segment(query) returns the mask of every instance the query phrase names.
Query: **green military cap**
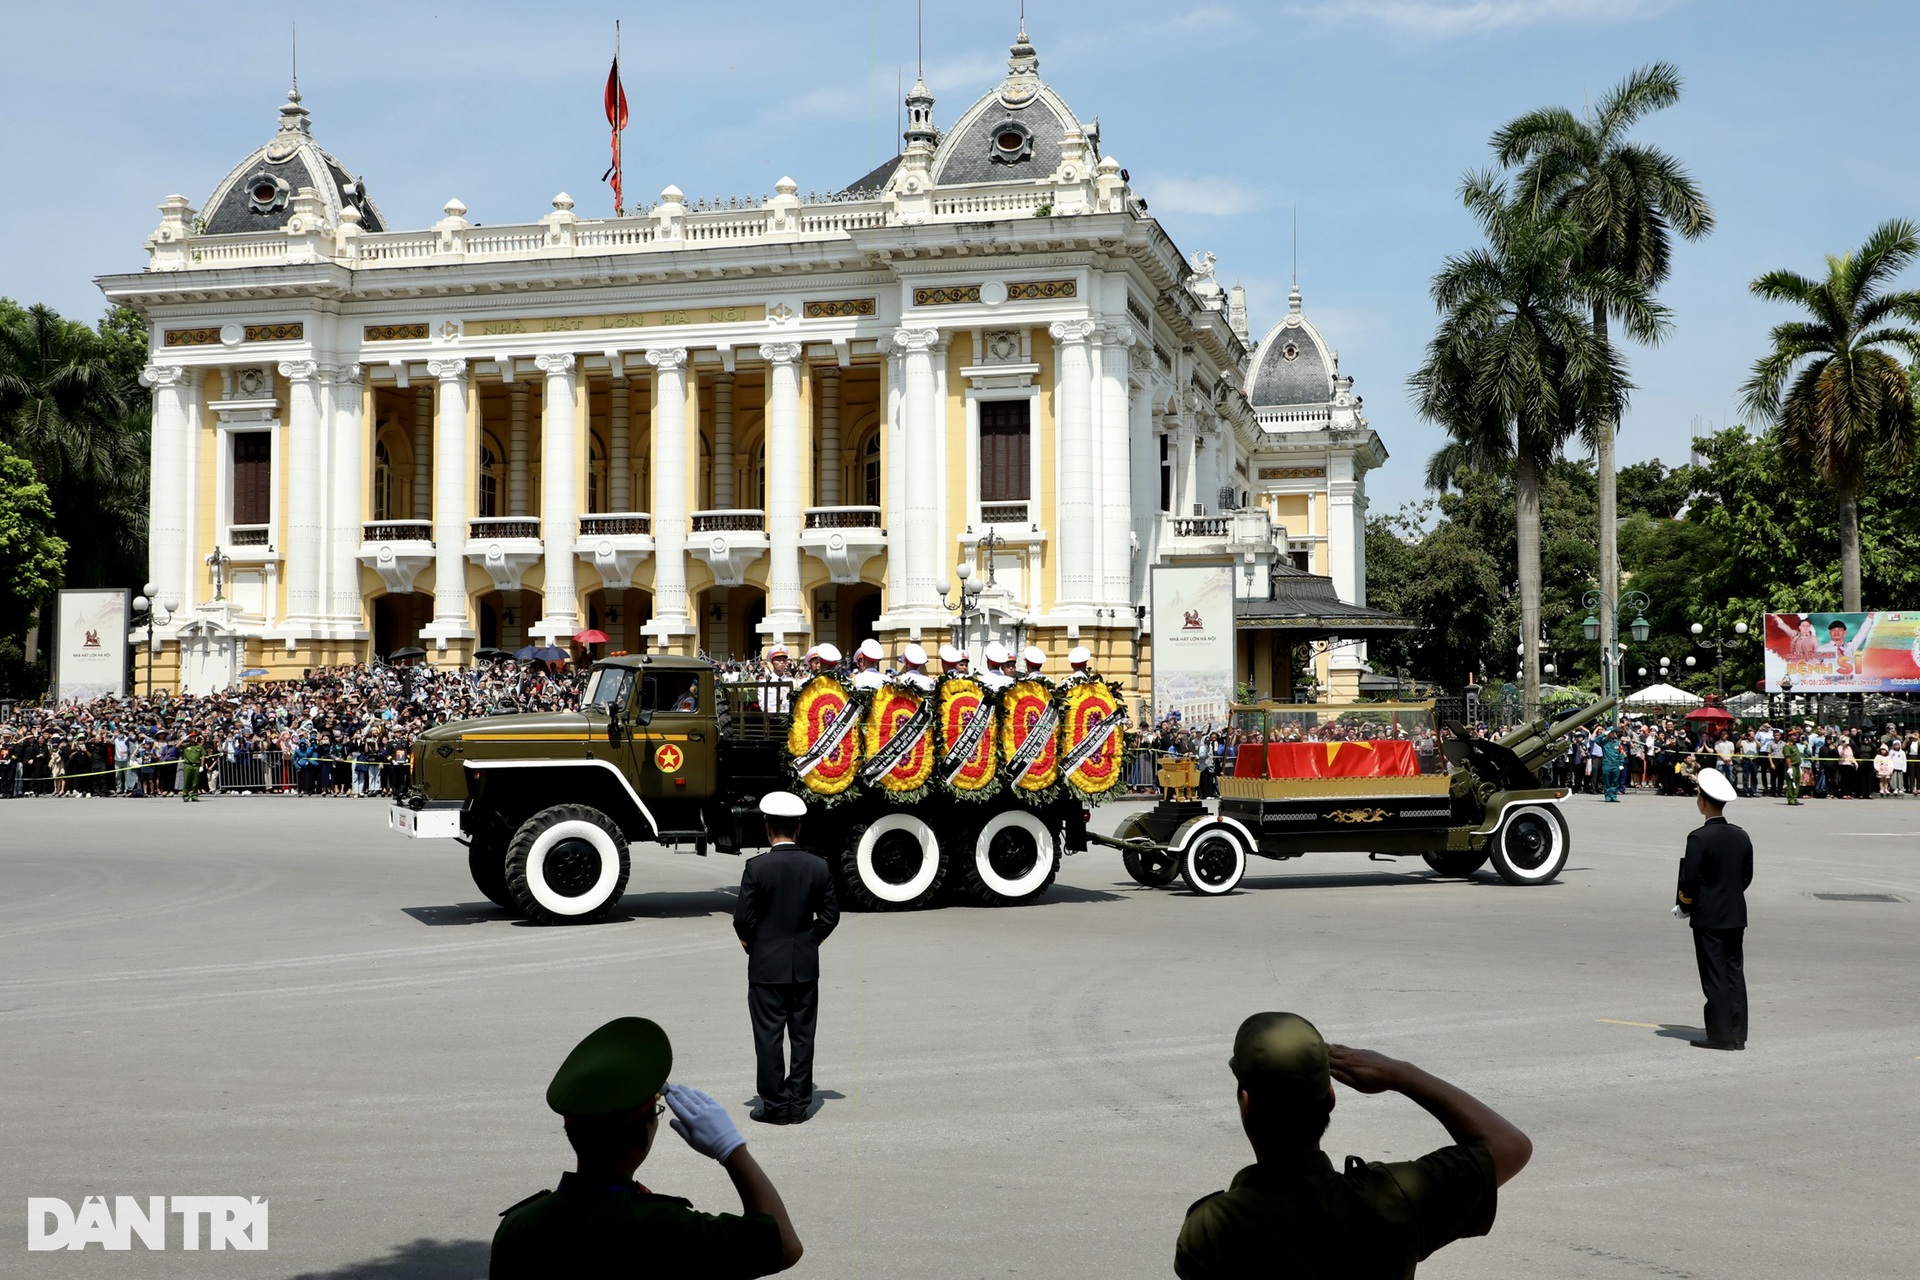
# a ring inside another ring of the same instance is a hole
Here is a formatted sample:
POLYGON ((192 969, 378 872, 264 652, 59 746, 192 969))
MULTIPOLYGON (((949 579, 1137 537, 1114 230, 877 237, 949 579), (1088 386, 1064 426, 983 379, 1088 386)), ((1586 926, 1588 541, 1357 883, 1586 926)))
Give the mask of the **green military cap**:
POLYGON ((641 1107, 659 1094, 671 1071, 672 1049, 664 1029, 649 1019, 625 1016, 606 1023, 585 1037, 567 1056, 550 1083, 546 1097, 551 1110, 564 1115, 600 1115, 622 1113, 641 1107))
POLYGON ((1304 1100, 1325 1098, 1330 1088, 1328 1045, 1311 1021, 1289 1012, 1262 1012, 1245 1019, 1236 1034, 1230 1067, 1242 1086, 1267 1092, 1284 1092, 1304 1100))

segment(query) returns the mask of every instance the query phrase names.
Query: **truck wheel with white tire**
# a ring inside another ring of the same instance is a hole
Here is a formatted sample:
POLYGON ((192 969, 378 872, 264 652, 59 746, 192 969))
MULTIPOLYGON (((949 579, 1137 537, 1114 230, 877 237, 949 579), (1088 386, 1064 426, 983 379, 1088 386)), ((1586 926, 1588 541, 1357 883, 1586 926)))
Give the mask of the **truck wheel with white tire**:
POLYGON ((541 810, 521 824, 508 847, 505 863, 508 890, 515 904, 531 921, 548 924, 584 922, 606 914, 622 897, 630 871, 628 841, 617 823, 601 811, 585 805, 563 804, 541 810))
POLYGON ((867 826, 853 828, 841 858, 838 881, 852 908, 873 911, 899 911, 927 905, 934 899, 946 877, 946 860, 935 832, 924 820, 910 812, 886 813, 867 826))
POLYGON ((475 885, 488 900, 504 908, 517 911, 518 907, 509 889, 506 870, 507 840, 496 824, 488 824, 487 828, 473 837, 468 846, 469 871, 475 885))
POLYGON ((1013 905, 1031 900, 1046 890, 1057 876, 1061 858, 1055 836, 1038 815, 1023 808, 1007 808, 993 815, 957 854, 961 884, 969 900, 985 905, 1013 905))

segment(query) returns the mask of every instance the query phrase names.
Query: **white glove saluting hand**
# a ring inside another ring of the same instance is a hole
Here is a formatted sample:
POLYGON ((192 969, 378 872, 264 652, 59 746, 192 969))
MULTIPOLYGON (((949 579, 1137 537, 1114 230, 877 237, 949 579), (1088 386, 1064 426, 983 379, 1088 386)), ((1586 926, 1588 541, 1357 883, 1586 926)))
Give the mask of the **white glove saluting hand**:
POLYGON ((675 1115, 669 1125, 697 1152, 722 1163, 745 1143, 725 1107, 706 1093, 681 1085, 669 1084, 664 1091, 664 1099, 675 1115))

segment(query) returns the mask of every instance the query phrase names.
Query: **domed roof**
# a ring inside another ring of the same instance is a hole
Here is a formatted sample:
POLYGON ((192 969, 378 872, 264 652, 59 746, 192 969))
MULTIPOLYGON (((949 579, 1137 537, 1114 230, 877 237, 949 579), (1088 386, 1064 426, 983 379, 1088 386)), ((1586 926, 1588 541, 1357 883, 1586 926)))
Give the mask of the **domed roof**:
MULTIPOLYGON (((941 139, 933 162, 932 175, 937 186, 1044 179, 1059 170, 1062 160, 1062 142, 1070 131, 1086 132, 1061 98, 1038 78, 1039 58, 1023 27, 1010 50, 1008 78, 973 105, 941 139)), ((1096 152, 1098 138, 1089 138, 1096 152)))
POLYGON ((1249 383, 1249 400, 1255 408, 1329 404, 1332 400, 1335 363, 1322 338, 1303 315, 1300 291, 1297 285, 1290 290, 1288 315, 1265 336, 1254 358, 1249 383))
POLYGON ((292 216, 291 199, 302 188, 314 188, 325 202, 328 222, 337 222, 347 206, 357 210, 363 230, 384 231, 384 219, 366 194, 364 185, 311 137, 309 119, 296 84, 279 110, 279 129, 273 138, 232 169, 201 208, 201 220, 208 235, 281 230, 292 216))

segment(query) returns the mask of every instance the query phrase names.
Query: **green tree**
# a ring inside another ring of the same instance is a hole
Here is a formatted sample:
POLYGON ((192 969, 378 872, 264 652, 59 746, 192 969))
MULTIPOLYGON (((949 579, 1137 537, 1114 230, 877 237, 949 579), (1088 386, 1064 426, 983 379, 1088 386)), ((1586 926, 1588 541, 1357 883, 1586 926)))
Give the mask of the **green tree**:
POLYGON ((0 444, 0 684, 10 696, 27 696, 44 685, 44 679, 35 680, 24 663, 23 639, 39 604, 60 586, 67 546, 54 532, 54 514, 47 488, 37 477, 30 461, 0 444))
MULTIPOLYGON (((1595 109, 1581 117, 1562 107, 1542 108, 1515 119, 1494 135, 1493 147, 1502 165, 1521 168, 1515 181, 1516 199, 1538 216, 1551 211, 1569 215, 1583 239, 1578 252, 1584 279, 1602 281, 1610 271, 1651 292, 1670 275, 1672 232, 1691 240, 1705 236, 1715 224, 1709 204, 1680 163, 1662 149, 1629 141, 1628 133, 1643 117, 1678 102, 1682 82, 1677 68, 1664 62, 1637 69, 1604 96, 1595 109)), ((1598 470, 1599 588, 1614 599, 1619 593, 1615 448, 1618 415, 1603 405, 1591 424, 1590 437, 1598 470)), ((1660 335, 1634 326, 1611 292, 1602 288, 1586 298, 1594 332, 1603 347, 1610 347, 1609 319, 1627 321, 1630 334, 1648 343, 1660 335)), ((1614 618, 1603 609, 1603 644, 1612 646, 1614 618)))
POLYGON ((1805 308, 1810 319, 1779 323, 1771 332, 1772 350, 1758 361, 1743 389, 1745 407, 1756 417, 1776 424, 1783 454, 1799 473, 1817 476, 1837 498, 1843 609, 1857 612, 1861 607, 1860 492, 1874 470, 1901 468, 1912 455, 1916 434, 1913 373, 1888 347, 1904 353, 1909 361, 1920 360, 1920 331, 1896 322, 1920 323, 1920 291, 1884 291, 1884 287, 1920 254, 1920 227, 1898 218, 1880 225, 1857 252, 1827 259, 1826 279, 1818 280, 1786 270, 1769 271, 1749 286, 1756 296, 1805 308))
POLYGON ((1581 227, 1566 212, 1510 202, 1505 185, 1491 174, 1477 174, 1463 182, 1463 199, 1486 235, 1487 245, 1447 259, 1430 290, 1442 317, 1423 364, 1408 380, 1417 411, 1444 429, 1450 440, 1429 462, 1428 485, 1442 488, 1465 468, 1493 471, 1512 467, 1525 706, 1538 707, 1541 606, 1541 478, 1571 436, 1591 432, 1596 421, 1616 421, 1630 387, 1614 354, 1587 322, 1586 302, 1597 298, 1635 337, 1655 338, 1667 319, 1645 286, 1611 267, 1589 268, 1580 256, 1585 242, 1581 227))

